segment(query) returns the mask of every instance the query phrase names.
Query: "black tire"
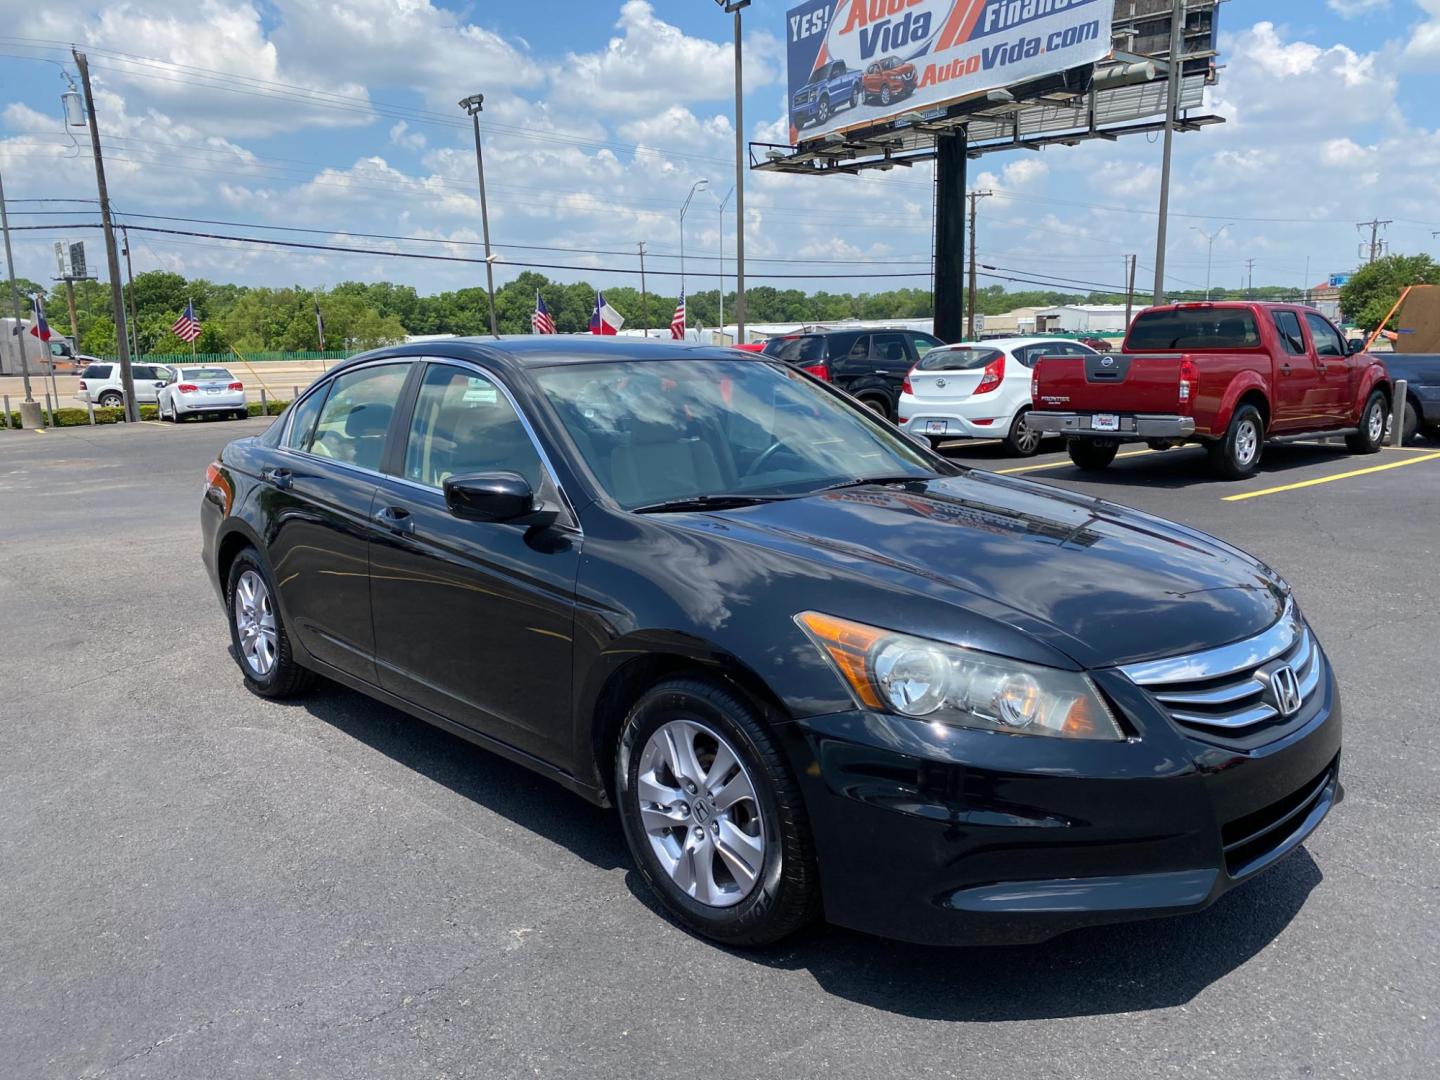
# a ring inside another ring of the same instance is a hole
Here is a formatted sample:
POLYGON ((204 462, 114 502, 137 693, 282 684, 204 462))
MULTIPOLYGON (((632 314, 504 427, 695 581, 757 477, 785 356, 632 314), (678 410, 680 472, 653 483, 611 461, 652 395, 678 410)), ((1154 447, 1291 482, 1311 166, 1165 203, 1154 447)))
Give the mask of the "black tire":
POLYGON ((634 705, 624 723, 616 750, 615 783, 618 808, 627 841, 642 877, 674 919, 699 934, 730 946, 762 946, 778 941, 817 919, 820 913, 819 872, 801 791, 767 725, 757 712, 730 689, 702 678, 670 678, 646 692, 634 705), (764 842, 761 866, 750 892, 733 905, 720 907, 701 903, 682 890, 658 860, 642 821, 638 790, 641 755, 651 735, 662 725, 680 719, 697 722, 726 738, 753 783, 764 842))
POLYGON ((1345 437, 1347 447, 1352 453, 1363 454, 1371 454, 1379 452, 1384 444, 1386 421, 1389 410, 1389 402, 1384 392, 1376 389, 1368 397, 1360 415, 1359 430, 1356 434, 1345 437))
POLYGON ((1034 456, 1040 450, 1041 435, 1028 429, 1026 419, 1030 411, 1027 407, 1017 412, 1008 432, 1003 439, 1003 446, 1007 453, 1013 456, 1026 457, 1034 456))
POLYGON ((1212 469, 1223 478, 1234 480, 1247 478, 1255 473, 1262 457, 1264 440, 1264 420, 1258 409, 1254 405, 1245 404, 1237 408, 1223 438, 1209 444, 1208 449, 1212 469))
POLYGON ((123 396, 117 392, 111 391, 100 394, 97 404, 101 407, 110 408, 117 408, 123 406, 123 396))
POLYGON ((1403 413, 1403 424, 1402 445, 1407 445, 1421 432, 1421 427, 1418 414, 1413 403, 1407 397, 1403 413))
POLYGON ((882 397, 874 396, 867 396, 859 399, 864 406, 887 420, 894 419, 888 400, 882 397))
POLYGON ((1118 444, 1113 442, 1104 442, 1088 439, 1069 439, 1067 443, 1067 450, 1072 463, 1077 467, 1086 471, 1100 471, 1109 466, 1118 452, 1118 444))
POLYGON ((242 672, 246 686, 256 694, 267 698, 280 699, 300 695, 315 683, 316 674, 296 663, 278 605, 272 601, 276 594, 273 582, 254 548, 246 548, 238 554, 231 565, 226 588, 226 607, 235 658, 242 672), (236 616, 236 590, 241 578, 247 571, 257 573, 271 596, 276 639, 274 664, 267 672, 257 672, 246 659, 242 646, 236 616))
POLYGON ((862 89, 857 85, 853 91, 850 100, 850 106, 852 110, 859 107, 862 101, 862 89))

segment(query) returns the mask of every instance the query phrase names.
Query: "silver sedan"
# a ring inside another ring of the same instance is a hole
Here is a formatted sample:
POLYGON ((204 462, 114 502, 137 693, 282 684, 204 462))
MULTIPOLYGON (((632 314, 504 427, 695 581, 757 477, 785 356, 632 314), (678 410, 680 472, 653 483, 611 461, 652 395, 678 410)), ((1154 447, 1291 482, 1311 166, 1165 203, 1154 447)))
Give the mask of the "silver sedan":
POLYGON ((173 369, 173 380, 162 387, 158 394, 158 410, 160 418, 178 422, 187 416, 211 413, 243 419, 248 416, 243 385, 227 368, 218 366, 178 366, 173 369))

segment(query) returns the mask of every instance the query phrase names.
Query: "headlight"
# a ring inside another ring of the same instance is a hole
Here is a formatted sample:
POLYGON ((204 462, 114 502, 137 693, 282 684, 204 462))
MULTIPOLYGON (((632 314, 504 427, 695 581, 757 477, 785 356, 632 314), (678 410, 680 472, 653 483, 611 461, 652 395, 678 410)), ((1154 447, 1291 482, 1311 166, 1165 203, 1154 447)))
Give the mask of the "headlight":
POLYGON ((828 659, 861 706, 957 726, 1013 733, 1092 740, 1119 740, 1125 737, 1109 708, 1085 674, 1040 666, 874 627, 815 612, 800 613, 795 620, 828 659))

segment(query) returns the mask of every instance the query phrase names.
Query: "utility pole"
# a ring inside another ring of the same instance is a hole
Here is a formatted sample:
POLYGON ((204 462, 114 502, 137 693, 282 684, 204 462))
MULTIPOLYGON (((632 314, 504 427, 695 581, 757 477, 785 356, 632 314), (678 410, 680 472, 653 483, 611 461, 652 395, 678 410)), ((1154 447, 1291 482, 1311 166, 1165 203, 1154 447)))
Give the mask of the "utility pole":
POLYGON ((967 309, 967 340, 974 341, 976 337, 977 269, 976 242, 977 236, 977 208, 979 199, 993 195, 993 191, 973 191, 966 196, 970 199, 969 234, 969 275, 967 309))
MULTIPOLYGON (((1373 263, 1382 253, 1382 249, 1386 243, 1379 238, 1380 231, 1394 221, 1376 219, 1371 221, 1357 223, 1356 227, 1362 234, 1367 227, 1370 231, 1367 265, 1373 263)), ((1362 243, 1361 253, 1363 258, 1365 247, 1362 243)))
POLYGON ((138 337, 138 322, 135 312, 134 281, 133 267, 128 240, 128 229, 122 224, 121 229, 123 245, 123 253, 126 263, 128 286, 129 310, 133 355, 140 356, 138 337))
POLYGON ((1246 259, 1247 267, 1247 286, 1246 291, 1247 299, 1253 300, 1253 269, 1256 259, 1252 258, 1246 259))
POLYGON ((644 312, 644 336, 648 339, 650 324, 648 302, 648 292, 646 286, 644 259, 645 255, 645 241, 637 243, 639 253, 642 294, 642 300, 644 312))
POLYGON ((1126 257, 1127 267, 1127 284, 1125 325, 1127 334, 1131 323, 1134 299, 1136 270, 1138 255, 1133 254, 1126 257))
POLYGON ((1182 33, 1186 17, 1186 0, 1174 0, 1171 19, 1166 118, 1163 137, 1163 153, 1153 297, 1153 303, 1158 305, 1164 302, 1164 283, 1173 135, 1177 117, 1182 71, 1181 53, 1183 40, 1182 33))
POLYGON ((139 422, 139 406, 136 398, 129 345, 128 320, 126 316, 120 272, 119 259, 112 220, 87 58, 82 52, 72 48, 72 54, 80 74, 83 88, 85 110, 90 132, 110 280, 126 422, 139 422))
MULTIPOLYGON (((724 329, 724 269, 723 236, 724 212, 729 200, 734 194, 734 186, 719 203, 719 231, 718 235, 720 260, 719 265, 719 328, 723 345, 724 329)), ((737 325, 736 344, 742 343, 737 325)))
POLYGON ((479 119, 483 106, 484 94, 475 94, 460 101, 459 105, 472 118, 482 218, 482 236, 484 244, 491 333, 499 338, 493 278, 493 262, 488 225, 488 212, 479 119))

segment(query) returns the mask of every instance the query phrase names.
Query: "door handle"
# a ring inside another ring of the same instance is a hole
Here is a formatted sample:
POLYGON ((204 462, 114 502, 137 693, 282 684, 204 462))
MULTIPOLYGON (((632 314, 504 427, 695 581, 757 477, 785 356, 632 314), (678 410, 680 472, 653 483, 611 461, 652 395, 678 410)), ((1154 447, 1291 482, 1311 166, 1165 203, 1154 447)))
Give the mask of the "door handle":
POLYGON ((399 534, 411 534, 414 530, 414 523, 410 511, 403 507, 389 506, 381 509, 374 514, 374 520, 389 531, 399 534))
POLYGON ((293 475, 290 469, 282 467, 261 469, 261 479, 279 489, 289 489, 292 483, 293 475))
POLYGON ((1291 365, 1287 363, 1282 363, 1280 369, 1281 375, 1289 375, 1291 371, 1291 365))
POLYGON ((877 375, 883 376, 887 376, 892 373, 884 369, 876 369, 873 373, 877 375))

